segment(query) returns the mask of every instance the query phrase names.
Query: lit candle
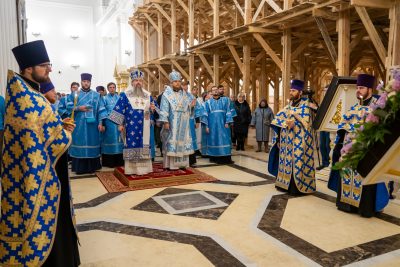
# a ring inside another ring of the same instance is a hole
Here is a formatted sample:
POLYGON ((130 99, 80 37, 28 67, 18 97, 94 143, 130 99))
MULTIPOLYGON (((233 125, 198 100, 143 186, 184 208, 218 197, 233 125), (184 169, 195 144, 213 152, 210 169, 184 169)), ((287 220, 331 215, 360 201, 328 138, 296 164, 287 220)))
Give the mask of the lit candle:
POLYGON ((75 110, 77 103, 78 95, 76 91, 74 93, 74 105, 72 110, 71 119, 73 123, 74 121, 74 116, 75 110))

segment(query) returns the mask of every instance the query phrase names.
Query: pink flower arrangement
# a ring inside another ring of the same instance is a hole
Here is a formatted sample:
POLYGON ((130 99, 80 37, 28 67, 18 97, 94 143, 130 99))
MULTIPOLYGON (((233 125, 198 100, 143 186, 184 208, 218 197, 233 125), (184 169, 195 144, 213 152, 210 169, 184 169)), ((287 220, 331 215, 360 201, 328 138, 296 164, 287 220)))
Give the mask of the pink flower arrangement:
POLYGON ((380 123, 379 122, 379 117, 374 115, 373 113, 369 113, 367 117, 366 118, 366 122, 370 122, 376 124, 380 123))
POLYGON ((388 98, 388 94, 385 92, 381 94, 379 99, 378 99, 376 103, 376 107, 378 107, 382 109, 384 109, 386 105, 388 98))

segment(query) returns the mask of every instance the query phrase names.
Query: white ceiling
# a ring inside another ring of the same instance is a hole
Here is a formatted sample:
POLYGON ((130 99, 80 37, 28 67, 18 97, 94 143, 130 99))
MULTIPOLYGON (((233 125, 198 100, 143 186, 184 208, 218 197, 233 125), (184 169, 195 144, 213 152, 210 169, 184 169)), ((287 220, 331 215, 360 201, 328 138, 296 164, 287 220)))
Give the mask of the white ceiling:
MULTIPOLYGON (((102 2, 102 0, 33 0, 34 1, 47 2, 56 3, 69 4, 73 5, 90 6, 100 6, 100 5, 102 2)), ((32 0, 27 0, 26 0, 28 2, 32 0)))

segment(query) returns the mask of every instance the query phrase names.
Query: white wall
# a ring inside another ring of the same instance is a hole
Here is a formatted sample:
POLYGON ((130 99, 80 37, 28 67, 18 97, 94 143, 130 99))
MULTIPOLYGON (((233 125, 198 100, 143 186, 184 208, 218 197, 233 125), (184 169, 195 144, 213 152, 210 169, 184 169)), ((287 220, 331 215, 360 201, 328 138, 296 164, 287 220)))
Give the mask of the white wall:
POLYGON ((14 47, 18 45, 17 11, 16 1, 6 0, 0 0, 0 95, 4 96, 5 89, 7 81, 7 70, 9 69, 18 72, 19 69, 11 50, 14 47))
POLYGON ((26 5, 26 10, 28 22, 27 37, 29 41, 41 39, 44 40, 51 61, 53 65, 53 71, 50 76, 53 83, 59 92, 69 92, 70 88, 70 83, 74 81, 80 82, 80 73, 85 72, 93 73, 92 87, 95 87, 99 79, 95 65, 95 55, 94 46, 95 42, 93 18, 93 7, 82 5, 57 3, 47 1, 27 0, 26 5), (71 35, 77 35, 80 37, 75 40, 71 39, 71 35), (36 37, 31 33, 39 32, 40 36, 36 37), (70 65, 76 64, 80 67, 75 69, 70 65))

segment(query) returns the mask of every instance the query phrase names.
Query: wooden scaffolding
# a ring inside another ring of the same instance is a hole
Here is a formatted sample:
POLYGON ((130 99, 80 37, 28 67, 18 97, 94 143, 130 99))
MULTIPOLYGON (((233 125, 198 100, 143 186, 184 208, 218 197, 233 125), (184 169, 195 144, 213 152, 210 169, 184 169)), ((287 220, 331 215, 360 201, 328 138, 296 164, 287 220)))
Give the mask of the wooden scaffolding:
POLYGON ((290 80, 295 78, 305 80, 308 87, 316 92, 315 98, 319 98, 322 90, 329 82, 333 75, 348 76, 360 73, 372 73, 380 80, 386 81, 389 74, 388 70, 391 66, 400 64, 400 0, 161 0, 144 0, 142 5, 138 6, 130 18, 129 23, 141 38, 143 47, 143 64, 136 66, 145 71, 148 89, 158 93, 168 82, 168 73, 173 69, 181 72, 184 79, 204 90, 211 84, 225 84, 229 94, 245 93, 253 109, 261 99, 267 98, 276 112, 288 97, 290 80))

